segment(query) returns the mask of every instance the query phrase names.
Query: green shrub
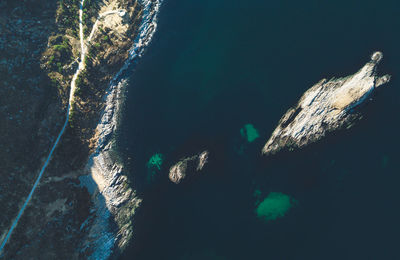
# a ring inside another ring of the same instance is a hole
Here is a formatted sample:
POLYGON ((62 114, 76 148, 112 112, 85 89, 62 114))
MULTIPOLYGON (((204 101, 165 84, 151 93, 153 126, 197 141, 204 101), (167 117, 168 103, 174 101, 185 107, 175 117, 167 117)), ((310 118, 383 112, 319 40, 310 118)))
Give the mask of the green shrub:
POLYGON ((89 67, 92 66, 92 60, 90 56, 88 55, 87 55, 84 60, 85 66, 89 67))
POLYGON ((58 62, 57 64, 59 74, 60 72, 61 74, 63 70, 61 62, 58 62))
POLYGON ((55 58, 53 54, 52 57, 51 55, 48 62, 50 65, 53 64, 55 58))
POLYGON ((53 85, 57 85, 57 83, 58 83, 56 78, 52 78, 51 81, 53 85))
POLYGON ((76 88, 80 88, 83 82, 83 80, 81 76, 79 74, 75 82, 75 84, 76 88))
POLYGON ((53 47, 54 50, 60 52, 60 53, 64 53, 67 52, 68 48, 69 48, 68 43, 67 44, 64 40, 63 44, 55 45, 53 47))
POLYGON ((78 96, 81 96, 82 92, 82 89, 80 87, 76 87, 75 92, 74 94, 78 96))
POLYGON ((89 34, 89 30, 88 27, 84 26, 83 31, 84 36, 86 39, 87 36, 85 35, 89 34))

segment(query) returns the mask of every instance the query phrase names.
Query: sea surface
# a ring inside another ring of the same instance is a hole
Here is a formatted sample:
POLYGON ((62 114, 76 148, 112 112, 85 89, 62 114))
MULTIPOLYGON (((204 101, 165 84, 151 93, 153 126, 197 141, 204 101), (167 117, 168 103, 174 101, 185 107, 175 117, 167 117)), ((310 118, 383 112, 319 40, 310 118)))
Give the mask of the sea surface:
POLYGON ((400 94, 400 3, 396 1, 359 1, 339 0, 335 1, 185 0, 165 0, 161 8, 157 31, 145 54, 131 72, 118 138, 118 147, 129 170, 129 177, 143 202, 134 217, 135 235, 121 259, 399 259, 400 215, 399 116, 400 94), (281 154, 271 158, 261 157, 261 150, 280 118, 290 106, 295 104, 304 91, 323 78, 347 76, 354 73, 369 60, 370 55, 377 50, 384 52, 384 59, 378 70, 383 74, 392 74, 392 81, 377 92, 363 109, 365 117, 352 129, 334 135, 301 151, 281 154), (210 151, 209 165, 202 171, 191 175, 182 183, 177 185, 168 180, 168 169, 182 157, 194 155, 206 149, 210 151))

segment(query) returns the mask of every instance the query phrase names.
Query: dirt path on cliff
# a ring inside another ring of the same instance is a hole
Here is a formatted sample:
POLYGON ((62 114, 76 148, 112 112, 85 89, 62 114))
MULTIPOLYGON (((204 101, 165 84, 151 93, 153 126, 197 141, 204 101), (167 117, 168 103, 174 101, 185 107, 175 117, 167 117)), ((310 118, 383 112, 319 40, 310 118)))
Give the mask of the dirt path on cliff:
POLYGON ((32 197, 52 157, 53 153, 66 129, 70 117, 72 105, 74 101, 74 95, 76 88, 76 81, 78 76, 85 68, 85 64, 84 62, 86 55, 87 48, 86 45, 89 44, 97 27, 98 21, 103 18, 109 15, 113 14, 117 14, 121 16, 125 15, 125 10, 114 10, 105 12, 99 15, 93 27, 89 37, 86 43, 84 42, 82 16, 83 18, 83 5, 85 0, 81 0, 79 8, 79 34, 81 49, 81 55, 78 68, 73 76, 71 83, 69 101, 67 109, 65 121, 48 155, 44 164, 41 169, 37 178, 30 192, 23 205, 19 211, 17 217, 13 221, 11 226, 6 236, 2 242, 0 246, 0 256, 6 244, 10 238, 19 221, 32 197))
POLYGON ((48 156, 47 157, 45 162, 30 192, 18 214, 8 232, 0 247, 0 255, 5 245, 8 241, 13 231, 17 225, 25 209, 32 197, 42 177, 44 172, 48 165, 50 161, 54 151, 58 144, 62 136, 65 131, 69 119, 71 106, 73 100, 73 96, 75 89, 75 82, 77 77, 84 67, 83 61, 85 56, 83 44, 83 29, 82 22, 83 10, 83 6, 84 0, 82 0, 80 4, 79 11, 79 27, 80 31, 79 33, 81 45, 81 59, 78 67, 75 73, 71 82, 70 95, 69 102, 66 115, 66 118, 62 128, 58 135, 56 140, 53 145, 48 156))

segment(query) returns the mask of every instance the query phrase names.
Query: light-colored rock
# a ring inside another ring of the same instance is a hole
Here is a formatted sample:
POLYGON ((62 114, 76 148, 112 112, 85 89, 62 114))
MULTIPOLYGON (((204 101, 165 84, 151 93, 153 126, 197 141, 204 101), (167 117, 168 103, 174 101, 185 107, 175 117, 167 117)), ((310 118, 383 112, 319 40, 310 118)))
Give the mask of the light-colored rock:
MULTIPOLYGON (((87 248, 92 248, 92 253, 88 259, 107 259, 111 256, 123 251, 133 237, 133 227, 134 229, 133 217, 135 213, 135 209, 140 206, 141 200, 137 196, 134 190, 133 184, 128 181, 127 174, 122 164, 119 163, 118 156, 113 148, 114 144, 114 137, 115 132, 118 127, 118 120, 123 99, 123 91, 127 83, 127 76, 122 74, 134 60, 138 58, 143 54, 145 49, 151 41, 154 34, 157 22, 157 16, 162 1, 151 1, 145 0, 141 2, 143 10, 143 19, 138 31, 140 32, 129 52, 129 56, 123 66, 111 81, 104 98, 105 107, 102 112, 100 120, 96 128, 96 134, 95 138, 97 140, 95 152, 90 156, 87 166, 88 175, 84 176, 80 178, 81 182, 88 190, 92 195, 92 200, 95 206, 91 209, 96 213, 94 219, 88 219, 88 223, 89 229, 82 245, 81 252, 87 248), (117 225, 110 225, 114 222, 117 225)), ((119 17, 123 17, 127 14, 119 11, 119 17)))
POLYGON ((199 154, 198 154, 191 157, 185 158, 181 160, 170 168, 169 175, 169 179, 173 182, 177 184, 181 182, 186 176, 188 171, 201 171, 204 167, 207 162, 209 154, 208 150, 203 152, 199 154))
POLYGON ((308 90, 303 95, 296 106, 288 110, 286 114, 282 117, 272 135, 262 150, 262 154, 274 154, 282 149, 290 149, 299 148, 323 138, 327 133, 344 127, 349 125, 360 116, 356 108, 366 100, 376 88, 386 83, 390 80, 390 76, 386 75, 381 77, 377 76, 376 68, 383 56, 381 52, 376 52, 371 56, 371 60, 364 65, 357 73, 348 77, 328 80, 323 79, 308 90))
POLYGON ((202 170, 206 163, 207 163, 208 159, 209 152, 207 151, 205 151, 201 153, 198 157, 199 161, 198 165, 196 169, 199 171, 202 170))
POLYGON ((90 227, 83 248, 91 248, 95 249, 89 259, 105 259, 109 257, 116 248, 123 249, 130 240, 133 234, 133 224, 132 219, 136 208, 140 205, 141 199, 136 196, 136 194, 128 180, 123 165, 116 162, 117 156, 113 150, 113 136, 118 124, 118 116, 121 104, 122 92, 127 81, 123 80, 117 84, 111 84, 108 94, 106 97, 105 107, 100 121, 96 129, 97 135, 97 149, 91 156, 87 165, 87 170, 89 175, 80 178, 82 184, 86 187, 92 195, 92 199, 96 213, 96 217, 90 227), (117 224, 118 230, 109 225, 110 221, 117 224))

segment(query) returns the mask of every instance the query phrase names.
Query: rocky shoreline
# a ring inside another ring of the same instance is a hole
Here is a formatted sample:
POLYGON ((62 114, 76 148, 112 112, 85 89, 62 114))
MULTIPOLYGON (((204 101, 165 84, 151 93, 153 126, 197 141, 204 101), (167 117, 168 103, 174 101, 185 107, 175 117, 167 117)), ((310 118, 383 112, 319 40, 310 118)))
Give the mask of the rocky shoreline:
POLYGON ((112 137, 117 127, 118 122, 117 120, 121 105, 123 89, 126 81, 123 81, 118 84, 112 84, 110 93, 107 96, 106 106, 103 115, 97 128, 96 129, 99 134, 97 149, 90 157, 86 167, 86 171, 88 175, 80 177, 81 184, 87 188, 91 195, 93 203, 93 209, 96 214, 89 217, 88 222, 92 223, 88 230, 87 238, 84 242, 83 248, 93 248, 94 250, 90 258, 97 259, 108 258, 115 248, 124 249, 131 238, 133 233, 133 227, 132 218, 136 209, 140 204, 141 200, 137 197, 128 180, 124 172, 124 167, 118 162, 117 155, 113 148, 114 142, 112 137))
POLYGON ((126 175, 124 167, 120 162, 119 156, 114 147, 114 135, 119 123, 118 119, 121 112, 121 107, 124 100, 123 93, 128 83, 126 78, 123 74, 130 64, 140 57, 151 40, 156 28, 156 24, 157 16, 161 2, 153 1, 143 1, 144 15, 142 24, 139 30, 139 34, 130 52, 130 56, 124 65, 111 82, 105 98, 105 107, 102 113, 101 118, 96 128, 96 135, 97 143, 95 151, 90 157, 86 167, 87 175, 80 178, 82 182, 90 191, 94 205, 94 209, 98 213, 89 232, 88 238, 85 242, 84 247, 91 247, 95 248, 95 252, 91 255, 90 259, 98 259, 107 258, 111 255, 113 251, 122 251, 127 245, 133 235, 133 226, 132 219, 136 208, 140 206, 141 199, 136 196, 135 192, 126 175), (116 226, 109 225, 110 219, 116 226))
MULTIPOLYGON (((136 197, 132 184, 128 182, 117 154, 113 148, 114 142, 114 134, 118 126, 118 118, 123 100, 123 94, 127 81, 126 69, 134 65, 150 42, 155 31, 158 11, 161 3, 157 0, 99 0, 87 2, 96 5, 98 12, 110 14, 99 23, 98 32, 94 33, 92 41, 88 46, 88 58, 84 60, 87 69, 78 76, 76 88, 69 124, 41 181, 29 204, 0 256, 9 259, 43 258, 50 259, 105 259, 117 257, 133 237, 132 217, 141 200, 136 197), (41 248, 47 249, 44 253, 41 248)), ((50 76, 62 78, 58 72, 53 73, 50 65, 52 52, 46 50, 44 58, 47 69, 51 71, 50 76)), ((62 45, 55 45, 58 49, 68 48, 69 44, 65 37, 56 36, 53 41, 58 44, 58 38, 63 39, 62 45)), ((8 221, 13 218, 13 213, 2 216, 8 221)), ((21 188, 19 193, 23 194, 30 189, 21 188)), ((74 44, 71 52, 65 54, 76 54, 74 44)), ((51 125, 55 120, 51 119, 45 125, 51 125)), ((62 100, 66 97, 64 88, 62 92, 62 100)), ((78 42, 69 36, 73 43, 78 42)), ((59 71, 65 69, 59 65, 59 71)), ((32 177, 36 176, 36 172, 32 172, 32 177)), ((8 229, 6 221, 3 226, 8 229)), ((69 82, 65 81, 62 86, 69 82)))

